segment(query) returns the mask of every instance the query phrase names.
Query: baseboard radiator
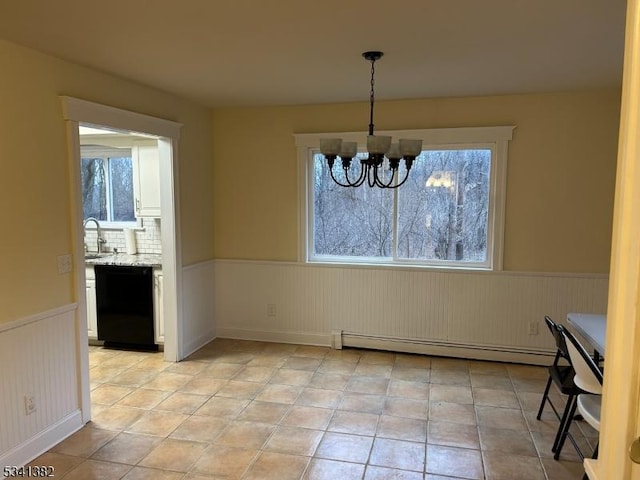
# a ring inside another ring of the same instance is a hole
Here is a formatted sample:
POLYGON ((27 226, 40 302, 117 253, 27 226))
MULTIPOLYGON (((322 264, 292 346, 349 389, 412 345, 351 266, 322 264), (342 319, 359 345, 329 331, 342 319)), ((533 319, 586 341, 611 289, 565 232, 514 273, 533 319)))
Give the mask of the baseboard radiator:
POLYGON ((347 347, 371 349, 436 356, 462 358, 480 360, 530 364, 535 365, 549 365, 553 360, 555 351, 544 349, 508 347, 496 345, 466 344, 436 340, 399 338, 353 333, 335 329, 332 333, 332 346, 337 349, 347 347))

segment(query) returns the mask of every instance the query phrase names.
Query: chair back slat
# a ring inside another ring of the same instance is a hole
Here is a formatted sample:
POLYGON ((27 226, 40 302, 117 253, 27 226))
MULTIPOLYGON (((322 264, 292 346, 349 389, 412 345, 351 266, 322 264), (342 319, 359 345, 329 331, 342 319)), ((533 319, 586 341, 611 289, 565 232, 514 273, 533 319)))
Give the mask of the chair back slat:
POLYGON ((561 330, 562 326, 553 321, 549 316, 545 316, 544 319, 547 326, 554 338, 559 356, 567 360, 570 360, 569 352, 567 348, 566 342, 563 335, 561 330))
POLYGON ((561 331, 565 341, 571 361, 571 363, 575 371, 574 383, 585 392, 602 395, 602 390, 603 377, 601 371, 582 344, 576 339, 574 335, 563 327, 559 325, 561 331))

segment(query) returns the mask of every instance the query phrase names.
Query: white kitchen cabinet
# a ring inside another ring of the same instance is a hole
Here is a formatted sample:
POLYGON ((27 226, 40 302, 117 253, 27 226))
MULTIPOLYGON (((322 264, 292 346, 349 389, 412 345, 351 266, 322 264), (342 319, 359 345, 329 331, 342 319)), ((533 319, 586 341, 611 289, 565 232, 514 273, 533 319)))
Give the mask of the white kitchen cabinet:
POLYGON ((159 218, 161 215, 160 202, 160 178, 159 157, 157 145, 134 145, 132 148, 133 172, 134 189, 135 205, 135 217, 150 217, 159 218))
POLYGON ((164 344, 164 327, 163 304, 163 277, 161 269, 154 269, 153 273, 154 281, 154 322, 155 340, 157 344, 164 344))
POLYGON ((98 335, 97 320, 96 286, 95 281, 95 275, 93 267, 86 267, 86 295, 87 319, 88 337, 92 340, 97 340, 98 335))

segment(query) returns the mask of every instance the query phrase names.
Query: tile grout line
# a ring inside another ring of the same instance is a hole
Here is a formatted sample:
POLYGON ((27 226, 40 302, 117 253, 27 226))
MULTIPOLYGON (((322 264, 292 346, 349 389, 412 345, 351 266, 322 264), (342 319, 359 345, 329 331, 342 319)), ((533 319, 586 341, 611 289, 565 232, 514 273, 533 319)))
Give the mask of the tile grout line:
MULTIPOLYGON (((372 394, 381 396, 385 401, 377 412, 372 435, 362 434, 357 435, 371 438, 372 442, 368 452, 368 457, 363 467, 363 476, 371 466, 370 462, 372 453, 377 439, 387 439, 387 437, 380 437, 381 422, 385 415, 398 418, 411 418, 398 415, 393 412, 385 412, 387 403, 390 399, 397 398, 413 399, 410 392, 408 397, 404 396, 399 396, 401 391, 391 391, 394 382, 401 382, 406 380, 393 376, 394 371, 399 365, 399 358, 403 358, 404 354, 395 354, 391 352, 383 352, 378 359, 377 354, 382 352, 358 351, 353 368, 349 374, 345 374, 347 381, 341 389, 329 388, 323 385, 319 374, 330 374, 330 372, 321 371, 321 367, 325 361, 340 361, 343 356, 330 356, 334 351, 328 349, 320 356, 318 364, 314 368, 308 382, 297 385, 291 385, 287 383, 270 383, 278 372, 287 367, 285 363, 279 363, 275 366, 269 366, 274 369, 265 380, 251 382, 261 386, 246 399, 247 403, 237 412, 224 421, 229 423, 216 435, 216 439, 228 428, 230 422, 239 421, 239 417, 255 402, 265 402, 257 398, 266 386, 273 385, 297 386, 298 392, 292 402, 286 403, 287 407, 276 423, 268 423, 273 425, 273 429, 266 438, 257 452, 250 465, 246 467, 244 474, 250 471, 252 467, 263 452, 273 451, 266 448, 268 444, 280 428, 291 425, 284 425, 285 420, 297 404, 305 389, 316 389, 340 392, 340 400, 330 407, 325 406, 321 407, 315 406, 311 408, 321 408, 332 411, 323 427, 319 431, 317 426, 313 428, 292 426, 296 428, 305 428, 322 432, 322 435, 309 455, 294 455, 307 458, 307 463, 301 475, 301 479, 308 472, 315 458, 323 458, 315 456, 326 435, 332 432, 340 434, 340 430, 330 430, 334 421, 337 417, 338 412, 359 413, 369 413, 369 410, 350 410, 346 408, 341 408, 347 395, 370 395, 357 390, 349 390, 349 379, 364 375, 370 375, 384 365, 391 367, 390 371, 381 378, 386 378, 386 388, 384 393, 372 394), (383 361, 385 355, 394 355, 392 363, 383 361), (360 376, 358 372, 358 366, 367 367, 360 369, 360 376)), ((191 392, 182 392, 181 389, 195 378, 201 376, 208 378, 216 378, 202 375, 210 366, 215 364, 218 357, 228 353, 238 356, 249 356, 253 355, 254 359, 258 358, 261 354, 266 352, 266 348, 258 349, 266 344, 236 342, 238 349, 234 349, 232 343, 222 343, 222 348, 202 353, 203 358, 195 358, 191 361, 204 363, 206 366, 193 374, 174 372, 178 374, 188 375, 192 378, 179 387, 172 389, 167 396, 150 408, 128 407, 143 411, 142 416, 145 412, 156 411, 168 413, 178 413, 186 415, 185 419, 163 437, 158 437, 163 441, 169 439, 186 419, 198 416, 198 411, 213 398, 234 398, 217 396, 218 391, 227 383, 241 374, 248 366, 249 361, 243 364, 241 369, 229 378, 224 379, 225 383, 218 387, 215 392, 204 395, 191 392), (207 398, 198 407, 186 414, 181 410, 162 410, 157 407, 178 393, 200 395, 207 398)), ((491 387, 474 387, 473 376, 481 374, 490 375, 491 371, 487 369, 486 373, 482 371, 470 370, 475 365, 473 361, 467 361, 457 364, 449 359, 440 359, 433 357, 430 362, 428 367, 419 367, 429 372, 429 378, 416 383, 424 383, 431 391, 433 385, 447 385, 433 382, 433 372, 447 371, 449 366, 464 365, 464 369, 468 378, 468 384, 464 384, 464 388, 468 388, 471 396, 471 407, 474 413, 475 429, 478 440, 478 448, 464 447, 453 447, 462 448, 472 451, 478 451, 480 455, 480 464, 484 477, 489 478, 485 458, 486 451, 481 443, 481 427, 478 406, 483 406, 476 403, 478 399, 476 389, 491 389, 491 387)), ((515 369, 507 368, 505 363, 506 374, 518 405, 518 409, 526 426, 528 434, 536 452, 536 457, 545 478, 551 480, 539 451, 540 445, 535 441, 532 428, 525 414, 526 408, 525 400, 527 396, 519 394, 527 392, 526 388, 522 389, 522 385, 517 385, 514 380, 518 378, 515 369)), ((424 452, 423 475, 427 472, 429 461, 427 457, 427 450, 430 445, 438 446, 441 444, 429 442, 429 430, 432 422, 448 422, 437 418, 433 409, 436 402, 428 390, 426 419, 425 420, 425 435, 424 442, 415 442, 411 440, 402 440, 420 444, 424 444, 424 452)), ((143 384, 133 387, 126 387, 135 389, 106 407, 107 409, 114 406, 118 406, 120 402, 147 385, 143 384)), ((295 349, 277 350, 285 358, 290 358, 297 355, 295 349)), ((186 474, 195 472, 194 467, 204 454, 206 448, 191 465, 186 474)), ((108 444, 129 428, 129 425, 117 431, 116 436, 99 448, 96 451, 108 444)), ((115 377, 109 377, 106 382, 101 382, 97 388, 103 385, 124 386, 110 383, 115 377)), ((134 369, 145 360, 140 359, 123 370, 134 369)), ((189 440, 211 446, 216 440, 205 442, 196 440, 189 440)), ((309 347, 298 346, 306 353, 314 354, 313 350, 305 350, 309 347)), ((104 366, 105 361, 93 363, 91 367, 104 366)), ((438 381, 442 380, 442 372, 435 376, 438 381)), ((319 358, 312 355, 299 355, 306 358, 319 358)), ((507 408, 498 406, 493 407, 489 404, 484 407, 498 408, 507 408)), ((148 383, 157 377, 162 372, 158 372, 148 383)), ((82 464, 91 457, 82 459, 82 464)), ((118 355, 127 354, 119 351, 118 355)), ((347 462, 361 465, 363 463, 347 462)), ((457 387, 462 385, 448 385, 457 387)), ((298 406, 307 406, 302 403, 298 406)), ((385 369, 380 368, 381 373, 385 369)), ((134 420, 131 426, 138 420, 134 420)), ((345 407, 350 406, 344 403, 345 407)), ((478 362, 479 366, 483 362, 478 362)), ((374 373, 373 377, 378 377, 374 373)), ((454 384, 459 380, 454 380, 454 384)), ((582 434, 586 437, 580 428, 582 434)))

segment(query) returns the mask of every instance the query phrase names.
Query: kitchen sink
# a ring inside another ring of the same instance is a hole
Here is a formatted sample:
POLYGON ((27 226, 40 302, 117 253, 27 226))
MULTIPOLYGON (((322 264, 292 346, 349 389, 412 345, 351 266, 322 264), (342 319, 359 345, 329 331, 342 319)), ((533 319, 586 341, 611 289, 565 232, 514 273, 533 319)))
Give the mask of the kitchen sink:
POLYGON ((112 253, 85 253, 85 257, 84 255, 85 260, 89 260, 94 259, 101 258, 113 255, 112 253))

